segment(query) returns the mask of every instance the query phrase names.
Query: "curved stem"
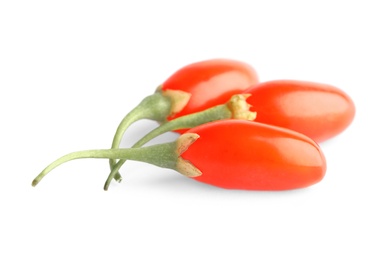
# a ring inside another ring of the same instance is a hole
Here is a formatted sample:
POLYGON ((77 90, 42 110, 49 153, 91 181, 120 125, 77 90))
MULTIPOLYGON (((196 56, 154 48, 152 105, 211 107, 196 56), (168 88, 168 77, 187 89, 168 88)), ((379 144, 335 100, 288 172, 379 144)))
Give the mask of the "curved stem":
POLYGON ((111 171, 105 182, 104 186, 104 190, 107 191, 110 185, 112 179, 115 178, 116 175, 119 175, 119 170, 126 161, 127 160, 121 159, 111 168, 111 171))
MULTIPOLYGON (((162 121, 166 120, 166 117, 170 115, 171 111, 171 99, 163 95, 159 92, 158 92, 143 99, 139 105, 137 106, 125 116, 119 125, 117 129, 113 139, 111 148, 115 149, 119 147, 121 141, 124 134, 130 125, 137 121, 141 119, 149 119, 158 121, 162 121)), ((112 159, 110 161, 110 168, 112 169, 116 162, 116 160, 112 159)), ((115 178, 116 180, 121 181, 121 175, 117 172, 115 178)))
POLYGON ((104 190, 108 190, 108 189, 113 178, 116 178, 117 175, 121 175, 119 174, 119 170, 126 161, 127 160, 121 159, 118 162, 111 167, 111 171, 105 182, 104 186, 104 190))
MULTIPOLYGON (((248 120, 254 120, 256 117, 256 113, 248 111, 250 106, 246 101, 246 100, 249 95, 243 95, 235 95, 225 104, 216 106, 206 110, 177 118, 171 121, 169 121, 154 129, 132 146, 132 148, 136 148, 141 147, 149 141, 158 136, 164 133, 175 130, 192 128, 202 124, 218 120, 234 118, 248 120)), ((107 190, 111 181, 121 167, 125 162, 125 160, 119 160, 115 166, 114 166, 105 183, 104 189, 107 190)))
MULTIPOLYGON (((232 114, 229 108, 225 105, 218 105, 218 106, 211 108, 201 112, 192 114, 185 116, 169 121, 154 129, 132 146, 132 148, 138 148, 142 146, 154 138, 164 133, 175 130, 182 129, 192 128, 198 125, 213 121, 232 117, 232 114)), ((119 160, 115 165, 111 167, 111 172, 108 177, 106 181, 104 186, 104 190, 107 190, 112 180, 116 175, 121 167, 127 160, 119 160)))
POLYGON ((57 167, 66 162, 77 159, 86 158, 98 158, 115 159, 134 160, 148 163, 153 164, 160 167, 168 168, 176 170, 176 166, 178 158, 177 149, 177 142, 171 142, 147 147, 139 148, 133 148, 90 150, 81 151, 70 153, 66 155, 61 157, 53 162, 44 169, 32 182, 32 186, 36 186, 48 173, 57 167))
POLYGON ((171 131, 182 129, 186 129, 195 127, 199 125, 218 120, 224 119, 228 119, 232 117, 232 113, 226 105, 218 105, 218 106, 211 108, 201 112, 192 114, 175 119, 167 122, 152 130, 136 143, 132 147, 136 148, 141 147, 148 142, 156 137, 165 133, 171 131))

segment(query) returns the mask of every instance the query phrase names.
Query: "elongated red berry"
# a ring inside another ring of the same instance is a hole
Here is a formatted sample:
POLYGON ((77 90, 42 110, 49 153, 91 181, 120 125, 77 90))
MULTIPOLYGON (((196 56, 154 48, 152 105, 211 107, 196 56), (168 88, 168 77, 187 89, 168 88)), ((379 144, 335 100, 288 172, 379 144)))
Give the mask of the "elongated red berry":
POLYGON ((318 142, 324 141, 337 135, 346 129, 352 123, 355 113, 355 106, 351 98, 345 92, 338 88, 330 85, 312 82, 292 80, 275 80, 257 84, 243 92, 251 95, 247 100, 252 106, 252 111, 258 112, 255 121, 287 128, 297 131, 306 135, 318 142))
POLYGON ((169 116, 170 119, 197 112, 210 108, 214 106, 226 103, 234 94, 238 94, 258 82, 258 76, 254 69, 249 65, 243 62, 225 59, 213 59, 190 64, 180 69, 173 74, 160 86, 159 90, 163 92, 168 91, 181 91, 190 94, 189 101, 184 105, 182 109, 169 116))
POLYGON ((232 189, 257 190, 284 190, 302 188, 312 185, 322 180, 326 171, 326 163, 325 158, 319 146, 310 138, 302 134, 286 129, 250 121, 236 120, 224 120, 202 125, 191 129, 186 133, 195 133, 200 137, 181 155, 182 159, 190 163, 201 172, 201 175, 194 178, 198 181, 225 188, 232 189))
MULTIPOLYGON (((187 65, 177 71, 173 74, 158 87, 155 93, 145 98, 123 118, 118 127, 112 141, 112 148, 118 148, 125 132, 133 123, 141 119, 150 119, 160 122, 164 122, 187 114, 199 112, 214 106, 223 104, 227 102, 233 94, 238 94, 258 82, 258 76, 254 69, 249 65, 243 62, 226 59, 212 59, 198 62, 187 65)), ((112 171, 116 161, 110 159, 110 166, 112 171)), ((121 180, 121 176, 117 173, 115 177, 117 180, 121 180)))

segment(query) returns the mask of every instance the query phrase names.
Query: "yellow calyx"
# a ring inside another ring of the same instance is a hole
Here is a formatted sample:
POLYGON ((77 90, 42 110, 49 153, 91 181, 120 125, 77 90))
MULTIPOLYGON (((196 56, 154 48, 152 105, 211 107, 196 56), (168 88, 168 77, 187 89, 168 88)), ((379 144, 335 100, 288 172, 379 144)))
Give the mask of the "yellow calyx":
POLYGON ((246 99, 252 94, 238 94, 233 96, 227 104, 228 107, 232 113, 232 118, 235 119, 240 119, 253 121, 256 118, 257 114, 256 112, 253 112, 249 110, 251 106, 250 104, 246 102, 246 99))

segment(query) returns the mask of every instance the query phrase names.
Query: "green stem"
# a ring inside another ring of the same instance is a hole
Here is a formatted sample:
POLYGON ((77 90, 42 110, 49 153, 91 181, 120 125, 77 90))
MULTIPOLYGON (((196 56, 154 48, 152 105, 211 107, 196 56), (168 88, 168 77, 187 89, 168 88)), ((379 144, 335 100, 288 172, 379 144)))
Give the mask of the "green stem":
POLYGON ((141 147, 148 142, 156 137, 165 133, 171 131, 182 129, 187 129, 195 127, 199 125, 218 120, 225 119, 229 119, 232 117, 232 113, 229 108, 225 105, 218 105, 218 106, 211 108, 201 112, 192 114, 175 119, 167 122, 152 130, 136 143, 132 146, 136 148, 141 147))
MULTIPOLYGON (((149 141, 162 134, 167 132, 182 129, 187 129, 195 127, 199 125, 218 120, 234 118, 249 120, 254 120, 257 114, 249 111, 249 104, 245 102, 248 95, 235 95, 225 104, 216 106, 206 110, 177 118, 171 121, 169 121, 154 129, 132 146, 132 148, 136 148, 141 147, 149 141)), ((125 162, 125 160, 119 160, 112 170, 107 179, 103 188, 107 190, 111 181, 121 167, 125 162)))
POLYGON ((148 163, 153 164, 157 166, 177 170, 176 166, 178 158, 177 149, 177 142, 171 142, 157 145, 140 148, 128 148, 112 149, 90 150, 74 152, 61 157, 53 162, 44 169, 32 182, 32 186, 36 186, 48 173, 60 165, 66 162, 77 159, 86 158, 100 158, 113 159, 134 160, 148 163))
MULTIPOLYGON (((125 116, 119 125, 117 129, 113 139, 111 148, 114 149, 118 148, 123 136, 130 125, 135 122, 142 119, 149 119, 159 121, 161 122, 166 120, 166 117, 170 115, 171 111, 171 99, 168 97, 161 94, 161 92, 156 92, 156 93, 145 98, 141 102, 138 106, 137 106, 125 116)), ((111 170, 117 161, 111 158, 110 163, 111 170)), ((117 172, 115 176, 115 180, 121 181, 121 175, 117 172)))
MULTIPOLYGON (((174 119, 165 123, 154 129, 132 146, 132 148, 137 148, 141 147, 149 141, 158 136, 164 133, 180 129, 185 129, 192 128, 199 125, 217 120, 231 118, 232 116, 232 112, 226 104, 224 105, 219 105, 201 112, 192 114, 174 119)), ((104 186, 104 190, 108 190, 111 181, 116 175, 121 167, 127 160, 119 160, 115 165, 111 167, 111 172, 108 177, 106 181, 104 186)))

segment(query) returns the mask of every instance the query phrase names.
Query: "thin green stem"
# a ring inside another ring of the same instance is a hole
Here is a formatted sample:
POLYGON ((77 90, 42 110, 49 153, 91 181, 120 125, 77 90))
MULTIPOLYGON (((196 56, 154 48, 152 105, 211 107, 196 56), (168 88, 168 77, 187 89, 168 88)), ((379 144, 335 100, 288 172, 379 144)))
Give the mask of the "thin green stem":
MULTIPOLYGON (((132 146, 132 148, 137 148, 141 147, 149 141, 158 136, 164 133, 175 130, 192 128, 199 125, 218 120, 232 118, 232 113, 230 109, 229 109, 227 105, 218 105, 218 106, 208 109, 204 111, 177 118, 171 121, 169 121, 154 129, 132 146)), ((112 168, 112 170, 107 179, 104 186, 104 189, 107 190, 113 177, 115 176, 121 167, 127 160, 119 160, 112 168)))
POLYGON ((136 143, 132 147, 136 148, 141 147, 148 142, 156 137, 165 133, 171 131, 182 129, 187 129, 195 127, 199 125, 218 120, 224 119, 228 119, 232 117, 232 113, 226 105, 219 105, 212 108, 205 110, 201 112, 192 114, 175 119, 167 122, 152 130, 136 143))
MULTIPOLYGON (((257 114, 248 110, 250 106, 246 101, 248 95, 240 95, 233 95, 231 99, 225 104, 216 106, 206 110, 177 118, 171 121, 169 121, 154 129, 132 146, 134 148, 141 147, 149 141, 162 134, 167 132, 182 129, 187 129, 195 127, 199 125, 218 120, 234 118, 248 120, 254 120, 257 114)), ((107 190, 111 181, 121 167, 125 162, 125 160, 119 160, 115 166, 114 166, 105 183, 104 189, 107 190)))
MULTIPOLYGON (((158 92, 145 98, 141 101, 141 103, 137 106, 125 116, 119 125, 117 129, 113 139, 111 148, 118 148, 123 137, 123 136, 130 125, 139 120, 144 119, 149 119, 159 121, 164 121, 171 112, 171 99, 163 95, 159 92, 158 92)), ((118 181, 121 181, 121 176, 117 171, 114 178, 118 181)), ((110 168, 112 169, 116 162, 116 160, 112 159, 110 161, 110 168)))
POLYGON ((32 182, 32 186, 36 186, 47 174, 57 167, 66 162, 77 159, 88 158, 122 159, 125 160, 134 160, 148 163, 153 164, 160 167, 168 168, 176 170, 176 165, 178 157, 176 149, 177 145, 176 142, 171 142, 157 145, 140 148, 126 148, 112 149, 90 150, 74 152, 61 157, 53 162, 44 169, 32 182))

